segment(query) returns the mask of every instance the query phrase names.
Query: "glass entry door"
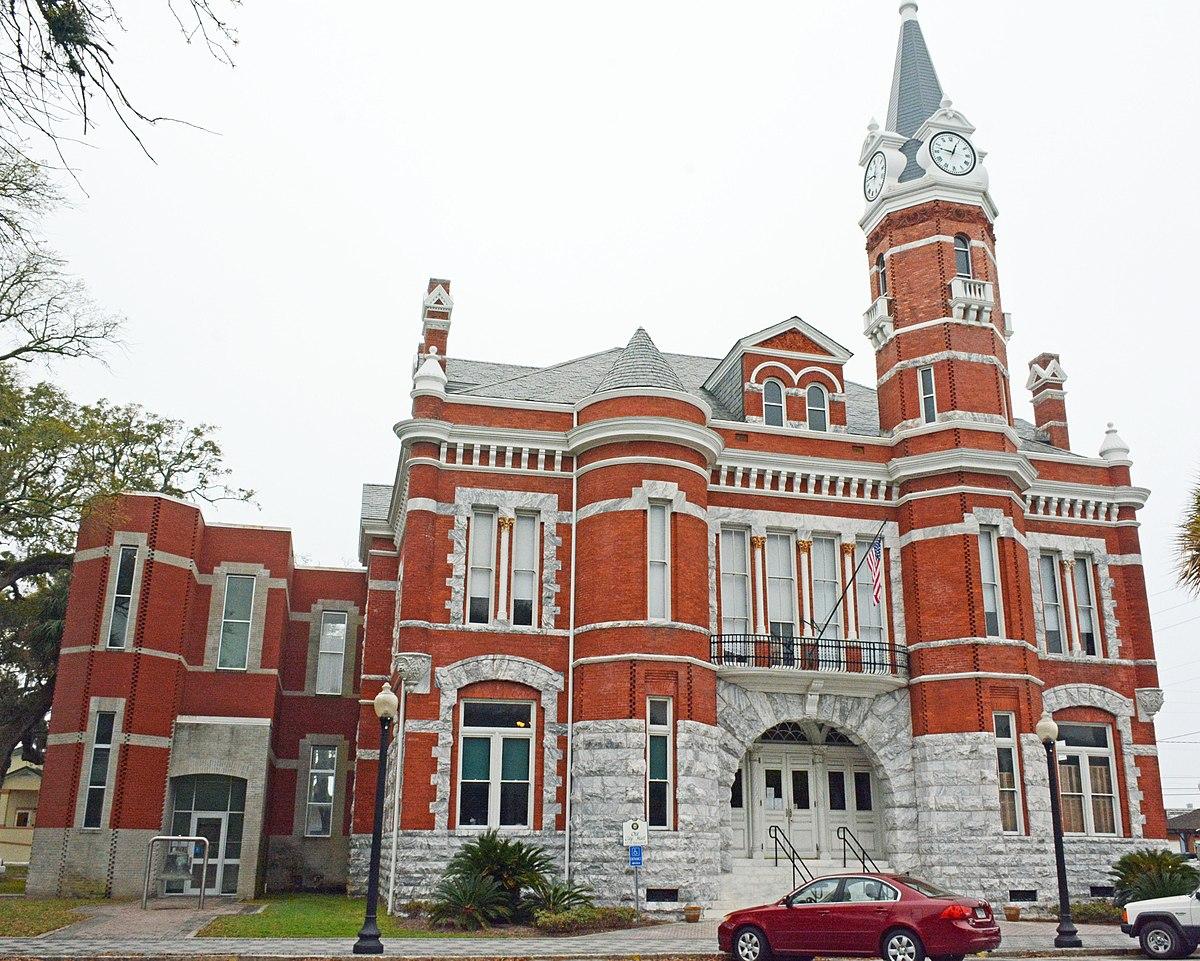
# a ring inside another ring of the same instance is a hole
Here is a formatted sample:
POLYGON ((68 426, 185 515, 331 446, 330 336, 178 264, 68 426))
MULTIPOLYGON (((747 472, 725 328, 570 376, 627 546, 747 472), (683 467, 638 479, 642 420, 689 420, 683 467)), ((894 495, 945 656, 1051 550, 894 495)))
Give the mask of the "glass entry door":
MULTIPOLYGON (((191 828, 192 835, 206 838, 209 842, 208 853, 208 867, 204 885, 206 894, 215 894, 220 892, 222 871, 224 864, 224 846, 228 816, 224 813, 205 813, 197 812, 192 815, 191 828)), ((194 847, 193 855, 192 872, 185 888, 184 894, 199 894, 201 872, 204 870, 204 859, 201 845, 197 843, 194 847)))

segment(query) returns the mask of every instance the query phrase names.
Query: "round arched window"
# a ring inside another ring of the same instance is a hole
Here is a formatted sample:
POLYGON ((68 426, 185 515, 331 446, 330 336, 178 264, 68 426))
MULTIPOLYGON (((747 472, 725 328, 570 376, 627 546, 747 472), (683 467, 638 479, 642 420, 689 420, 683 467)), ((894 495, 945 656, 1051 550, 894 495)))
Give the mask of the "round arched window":
POLYGON ((770 426, 777 426, 781 427, 785 425, 784 391, 782 385, 779 381, 772 379, 764 383, 763 397, 764 411, 764 423, 770 426))
POLYGON ((963 234, 957 234, 954 239, 955 260, 956 272, 958 276, 968 278, 973 277, 971 262, 969 238, 963 234))
POLYGON ((808 386, 806 393, 807 409, 807 423, 810 430, 828 431, 828 396, 824 388, 816 384, 808 386))

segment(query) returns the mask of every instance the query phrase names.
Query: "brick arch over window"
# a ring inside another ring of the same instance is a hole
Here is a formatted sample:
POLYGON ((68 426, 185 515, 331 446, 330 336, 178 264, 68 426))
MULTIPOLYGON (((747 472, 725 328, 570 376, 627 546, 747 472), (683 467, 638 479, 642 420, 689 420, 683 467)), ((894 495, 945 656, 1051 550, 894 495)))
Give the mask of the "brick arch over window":
POLYGON ((1044 709, 1052 714, 1067 708, 1084 707, 1097 709, 1113 716, 1120 739, 1120 752, 1128 804, 1130 837, 1142 838, 1146 819, 1141 809, 1142 792, 1138 786, 1139 771, 1136 765, 1131 723, 1134 713, 1134 701, 1110 689, 1091 684, 1064 684, 1044 691, 1042 697, 1044 709))
POLYGON ((558 741, 565 733, 565 725, 559 722, 559 698, 564 688, 564 675, 538 662, 517 656, 495 654, 467 658, 434 670, 439 691, 439 719, 434 726, 438 741, 432 752, 437 764, 434 777, 435 797, 429 806, 434 818, 434 830, 443 832, 448 829, 451 794, 451 758, 453 753, 454 719, 461 688, 484 681, 512 681, 537 691, 545 720, 541 733, 543 762, 541 817, 542 833, 554 833, 560 806, 557 800, 559 784, 558 765, 562 754, 558 741))
POLYGON ((798 694, 752 691, 721 680, 718 685, 718 724, 722 731, 718 786, 722 803, 721 841, 723 870, 731 867, 732 832, 728 796, 737 770, 749 746, 765 731, 783 722, 810 720, 832 725, 852 738, 870 758, 880 790, 884 855, 896 870, 907 870, 913 865, 917 851, 917 816, 910 701, 906 690, 890 692, 870 699, 831 694, 798 694))

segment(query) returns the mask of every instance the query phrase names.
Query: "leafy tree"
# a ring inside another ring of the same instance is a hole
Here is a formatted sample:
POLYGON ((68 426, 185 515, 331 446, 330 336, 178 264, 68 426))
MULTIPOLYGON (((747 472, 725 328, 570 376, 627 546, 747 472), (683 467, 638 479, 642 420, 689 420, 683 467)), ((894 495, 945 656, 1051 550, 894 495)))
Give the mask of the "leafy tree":
POLYGON ((1200 594, 1200 484, 1197 484, 1190 493, 1183 520, 1179 526, 1177 534, 1178 569, 1180 582, 1186 587, 1200 594))

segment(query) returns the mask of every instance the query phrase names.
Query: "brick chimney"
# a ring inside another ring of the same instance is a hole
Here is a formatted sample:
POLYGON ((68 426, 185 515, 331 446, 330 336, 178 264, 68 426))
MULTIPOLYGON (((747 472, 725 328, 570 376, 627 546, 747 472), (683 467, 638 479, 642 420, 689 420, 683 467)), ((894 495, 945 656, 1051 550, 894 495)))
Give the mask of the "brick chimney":
POLYGON ((429 278, 427 292, 423 302, 422 326, 422 338, 418 348, 418 353, 414 366, 414 372, 430 354, 438 356, 440 363, 444 369, 453 302, 450 295, 450 281, 445 279, 429 278))
POLYGON ((1035 425, 1048 434, 1050 445, 1065 450, 1069 450, 1069 437, 1064 385, 1067 376, 1061 365, 1059 355, 1046 352, 1039 355, 1029 362, 1029 375, 1026 386, 1032 393, 1035 425))

